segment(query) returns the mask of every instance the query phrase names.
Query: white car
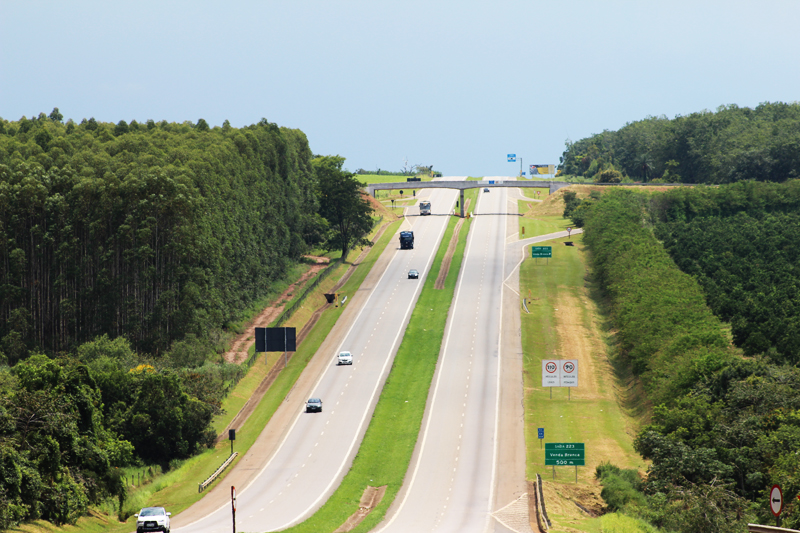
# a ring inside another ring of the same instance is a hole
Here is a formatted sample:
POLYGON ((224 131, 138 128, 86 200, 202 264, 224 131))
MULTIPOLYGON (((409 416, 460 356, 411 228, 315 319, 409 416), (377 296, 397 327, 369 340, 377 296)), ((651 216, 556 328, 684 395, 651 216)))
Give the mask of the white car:
POLYGON ((158 531, 164 533, 170 533, 170 519, 171 513, 165 511, 164 507, 147 507, 141 509, 139 513, 134 515, 138 518, 136 527, 137 533, 142 533, 154 531, 158 531))
POLYGON ((343 351, 338 354, 337 365, 353 365, 353 358, 352 354, 348 351, 343 351))

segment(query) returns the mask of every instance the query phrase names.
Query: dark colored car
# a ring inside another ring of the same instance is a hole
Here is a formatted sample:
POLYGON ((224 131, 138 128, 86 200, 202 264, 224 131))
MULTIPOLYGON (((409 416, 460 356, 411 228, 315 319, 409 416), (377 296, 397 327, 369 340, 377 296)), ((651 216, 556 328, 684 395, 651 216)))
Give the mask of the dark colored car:
POLYGON ((142 533, 156 531, 166 533, 170 533, 170 519, 171 513, 165 511, 164 507, 146 507, 141 509, 139 513, 134 515, 138 518, 136 527, 137 533, 142 533))
POLYGON ((306 413, 313 412, 322 412, 322 400, 318 398, 310 398, 306 404, 306 413))
POLYGON ((417 270, 413 269, 410 269, 408 273, 408 278, 411 279, 418 279, 419 277, 419 273, 417 270))
POLYGON ((490 189, 488 188, 484 188, 483 191, 484 192, 488 193, 489 191, 490 193, 490 189))

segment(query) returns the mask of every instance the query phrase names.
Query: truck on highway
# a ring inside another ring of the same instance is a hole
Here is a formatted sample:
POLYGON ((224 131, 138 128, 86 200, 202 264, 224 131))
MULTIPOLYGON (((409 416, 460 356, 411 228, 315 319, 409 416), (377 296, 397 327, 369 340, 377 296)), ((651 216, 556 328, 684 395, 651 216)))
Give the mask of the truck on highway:
POLYGON ((430 215, 431 213, 431 202, 429 201, 421 201, 419 204, 420 215, 430 215))
POLYGON ((400 231, 400 249, 413 249, 414 241, 414 236, 413 231, 400 231))

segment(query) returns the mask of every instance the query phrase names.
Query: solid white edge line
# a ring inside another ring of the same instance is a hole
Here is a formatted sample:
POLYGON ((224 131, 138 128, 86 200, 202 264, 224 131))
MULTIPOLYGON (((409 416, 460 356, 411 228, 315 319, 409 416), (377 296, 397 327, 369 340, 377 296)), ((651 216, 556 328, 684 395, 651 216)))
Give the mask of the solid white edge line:
MULTIPOLYGON (((293 421, 280 443, 266 464, 252 480, 239 492, 238 496, 241 496, 257 480, 272 463, 274 459, 278 456, 284 445, 303 413, 303 410, 300 410, 293 421)), ((371 298, 376 291, 373 289, 362 306, 343 339, 347 338, 363 312, 371 298)), ((225 504, 204 516, 191 523, 176 529, 176 531, 189 527, 229 507, 228 503, 225 504)), ((314 391, 318 386, 321 381, 330 369, 329 368, 322 372, 312 388, 314 391)), ((380 284, 388 269, 382 273, 375 287, 377 288, 380 284)), ((344 344, 344 339, 335 351, 339 352, 344 344)), ((395 257, 399 251, 395 249, 395 257)))
MULTIPOLYGON (((498 348, 497 371, 496 394, 495 417, 495 426, 493 448, 492 472, 486 519, 484 530, 488 532, 492 524, 492 514, 494 506, 494 497, 497 479, 496 475, 497 471, 499 428, 500 396, 502 365, 503 312, 504 292, 505 280, 500 285, 500 309, 498 325, 498 348)), ((502 244, 503 252, 501 266, 501 278, 502 276, 502 269, 505 267, 506 249, 505 243, 502 244)))
MULTIPOLYGON (((335 475, 328 485, 317 499, 306 509, 290 522, 269 531, 280 531, 298 523, 305 519, 308 512, 316 506, 326 495, 341 473, 345 466, 361 433, 366 417, 370 410, 370 406, 375 402, 375 395, 382 381, 379 377, 375 384, 372 395, 363 415, 357 431, 354 436, 347 453, 335 475)), ((426 263, 426 279, 431 265, 440 245, 436 245, 431 251, 431 254, 426 263)), ((415 306, 419 294, 411 300, 401 323, 405 323, 409 315, 415 306)), ((396 350, 398 339, 405 329, 398 329, 390 353, 394 353, 396 350)), ((436 242, 441 243, 443 235, 449 223, 449 217, 447 223, 443 224, 436 242)), ((383 376, 390 361, 393 361, 394 357, 387 357, 383 367, 379 376, 383 376)), ((349 335, 356 323, 357 319, 351 326, 344 338, 345 340, 349 335)), ((415 292, 420 293, 423 284, 417 284, 415 292)), ((322 378, 321 376, 314 388, 318 385, 322 378)), ((362 309, 362 312, 366 307, 366 301, 362 309)), ((385 270, 380 279, 382 279, 386 272, 385 270)), ((370 294, 371 298, 375 291, 370 294)), ((344 344, 344 340, 339 348, 344 344)))
MULTIPOLYGON (((425 428, 419 454, 408 487, 398 508, 385 526, 375 531, 375 533, 381 533, 391 526, 396 519, 401 513, 411 492, 417 476, 429 432, 430 423, 433 417, 429 415, 425 428)), ((448 331, 445 339, 445 343, 441 353, 441 357, 437 366, 443 366, 447 352, 447 348, 452 330, 452 320, 448 324, 448 331)), ((442 372, 438 372, 432 400, 430 412, 432 413, 437 399, 442 372)), ((463 279, 459 271, 459 280, 456 294, 451 307, 455 308, 460 295, 461 286, 463 279)), ((463 256, 466 257, 471 246, 473 233, 470 232, 466 249, 463 256)), ((461 269, 463 270, 464 266, 464 262, 462 261, 461 269)))
MULTIPOLYGON (((515 243, 508 243, 511 244, 520 244, 521 248, 520 252, 522 256, 518 263, 512 268, 508 276, 504 279, 504 283, 512 276, 515 271, 525 259, 524 248, 530 244, 561 238, 570 235, 565 231, 532 237, 526 239, 520 240, 515 243), (528 241, 524 243, 523 241, 528 241)), ((577 234, 581 234, 583 231, 579 227, 572 231, 577 234)))

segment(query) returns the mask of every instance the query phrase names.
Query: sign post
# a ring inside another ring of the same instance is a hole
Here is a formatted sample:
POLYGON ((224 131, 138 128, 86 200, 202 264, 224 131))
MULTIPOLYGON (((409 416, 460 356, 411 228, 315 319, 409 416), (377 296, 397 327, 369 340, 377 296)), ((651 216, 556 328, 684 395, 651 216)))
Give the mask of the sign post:
POLYGON ((544 428, 538 428, 538 437, 540 441, 540 450, 542 447, 542 442, 544 438, 544 428))
POLYGON ((549 265, 549 260, 552 256, 552 246, 531 246, 531 258, 547 258, 549 265))
POLYGON ((576 482, 577 484, 577 466, 585 466, 585 443, 545 443, 545 466, 549 465, 553 465, 553 479, 555 479, 555 466, 575 466, 576 482))
POLYGON ((552 386, 560 387, 559 360, 542 360, 542 387, 550 387, 550 399, 552 399, 552 386))
POLYGON ((772 486, 770 493, 770 505, 771 511, 776 518, 777 526, 780 527, 781 525, 781 520, 780 515, 782 511, 783 504, 783 500, 782 491, 778 484, 772 486))
POLYGON ((296 328, 289 327, 261 328, 255 327, 255 352, 266 352, 279 351, 284 352, 285 358, 285 365, 288 365, 288 351, 296 352, 296 328))
POLYGON ((231 493, 232 513, 233 529, 233 533, 236 533, 236 522, 235 518, 236 510, 236 494, 235 487, 231 485, 231 493))

